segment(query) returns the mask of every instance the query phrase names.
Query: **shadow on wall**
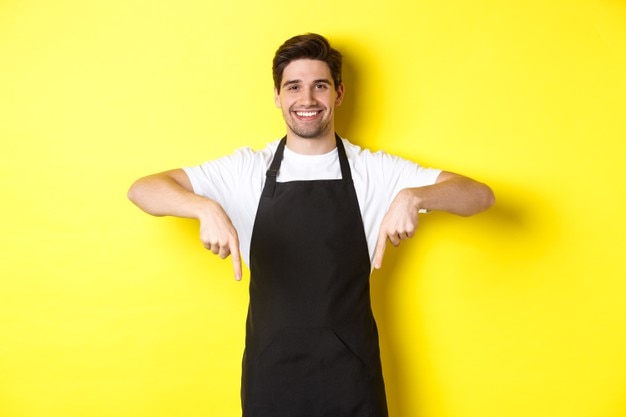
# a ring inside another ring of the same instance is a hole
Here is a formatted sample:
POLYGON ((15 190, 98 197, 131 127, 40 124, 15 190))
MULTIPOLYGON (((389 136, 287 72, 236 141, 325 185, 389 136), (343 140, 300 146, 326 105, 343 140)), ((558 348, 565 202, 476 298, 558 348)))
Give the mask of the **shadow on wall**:
MULTIPOLYGON (((489 271, 472 271, 472 265, 467 266, 467 276, 490 280, 496 285, 509 277, 506 272, 515 272, 518 267, 530 265, 546 255, 552 246, 552 242, 559 234, 559 226, 552 221, 556 216, 546 200, 528 190, 517 189, 499 184, 491 184, 496 195, 497 202, 492 208, 485 212, 470 218, 465 218, 444 213, 431 213, 420 217, 419 228, 414 238, 404 242, 396 249, 388 243, 383 269, 374 273, 371 284, 372 301, 380 333, 389 408, 399 417, 414 417, 410 405, 415 403, 416 389, 414 382, 410 387, 407 382, 421 379, 406 373, 411 371, 402 362, 399 346, 408 343, 406 335, 392 329, 398 329, 397 324, 392 322, 400 316, 394 294, 415 290, 416 281, 436 280, 442 277, 421 275, 420 262, 424 262, 422 248, 430 245, 429 239, 444 234, 444 241, 465 239, 469 236, 481 236, 476 241, 476 247, 486 258, 485 266, 500 265, 489 271), (414 275, 407 277, 401 276, 401 271, 406 271, 408 263, 414 275)), ((428 317, 416 317, 404 320, 414 323, 417 328, 422 327, 428 317)), ((436 387, 428 387, 429 392, 436 391, 436 387)), ((417 334, 425 334, 420 328, 417 334)))
POLYGON ((346 138, 350 138, 354 137, 354 127, 358 122, 358 114, 357 114, 359 98, 359 87, 358 89, 359 82, 358 73, 353 64, 349 61, 344 59, 343 66, 343 71, 342 75, 345 91, 344 99, 339 109, 337 109, 335 117, 335 127, 339 135, 346 138))
POLYGON ((342 79, 345 87, 345 94, 344 99, 340 107, 336 110, 335 117, 335 126, 337 133, 341 136, 350 140, 357 145, 363 146, 365 144, 359 142, 358 134, 366 131, 368 137, 376 137, 376 129, 379 123, 372 123, 372 121, 364 120, 360 110, 366 103, 364 97, 368 94, 362 94, 365 90, 363 86, 367 84, 367 74, 373 71, 372 65, 373 59, 369 59, 367 66, 364 62, 364 52, 368 49, 360 45, 356 45, 354 39, 333 39, 332 43, 343 55, 342 79))

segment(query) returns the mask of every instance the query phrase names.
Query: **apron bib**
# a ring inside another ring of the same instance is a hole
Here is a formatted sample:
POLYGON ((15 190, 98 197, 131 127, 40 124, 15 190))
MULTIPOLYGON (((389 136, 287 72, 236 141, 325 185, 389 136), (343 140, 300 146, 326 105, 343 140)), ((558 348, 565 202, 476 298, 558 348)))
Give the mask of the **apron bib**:
POLYGON ((341 180, 295 181, 277 184, 276 177, 281 164, 286 138, 280 142, 269 170, 253 228, 250 253, 250 301, 246 326, 246 348, 243 361, 242 386, 243 417, 387 417, 387 411, 380 359, 377 328, 371 311, 369 282, 370 274, 370 259, 359 207, 344 146, 340 138, 336 136, 338 154, 342 175, 341 180))

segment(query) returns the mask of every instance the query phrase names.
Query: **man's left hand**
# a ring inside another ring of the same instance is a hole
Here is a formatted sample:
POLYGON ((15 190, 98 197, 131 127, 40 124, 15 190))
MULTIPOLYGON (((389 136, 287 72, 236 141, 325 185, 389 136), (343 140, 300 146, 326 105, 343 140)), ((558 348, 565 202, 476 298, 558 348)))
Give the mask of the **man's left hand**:
POLYGON ((381 223, 374 259, 374 268, 379 269, 381 268, 387 241, 387 239, 396 247, 404 240, 413 237, 418 225, 419 200, 415 194, 409 189, 404 189, 399 192, 391 204, 381 223))

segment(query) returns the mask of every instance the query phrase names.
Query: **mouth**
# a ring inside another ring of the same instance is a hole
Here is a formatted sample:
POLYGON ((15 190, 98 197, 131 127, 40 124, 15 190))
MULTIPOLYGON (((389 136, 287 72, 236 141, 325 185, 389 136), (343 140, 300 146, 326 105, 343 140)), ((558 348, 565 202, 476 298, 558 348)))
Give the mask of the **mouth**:
POLYGON ((299 120, 307 121, 308 120, 314 120, 321 112, 320 110, 316 110, 312 111, 308 110, 310 111, 295 111, 293 112, 299 120))

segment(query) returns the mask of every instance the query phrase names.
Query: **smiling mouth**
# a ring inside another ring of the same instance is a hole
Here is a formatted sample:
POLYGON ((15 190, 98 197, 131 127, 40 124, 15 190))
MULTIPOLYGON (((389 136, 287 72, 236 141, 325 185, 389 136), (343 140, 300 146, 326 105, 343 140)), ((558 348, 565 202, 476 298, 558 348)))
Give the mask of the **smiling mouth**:
POLYGON ((296 116, 301 119, 312 119, 316 117, 320 112, 321 111, 295 111, 296 116))

